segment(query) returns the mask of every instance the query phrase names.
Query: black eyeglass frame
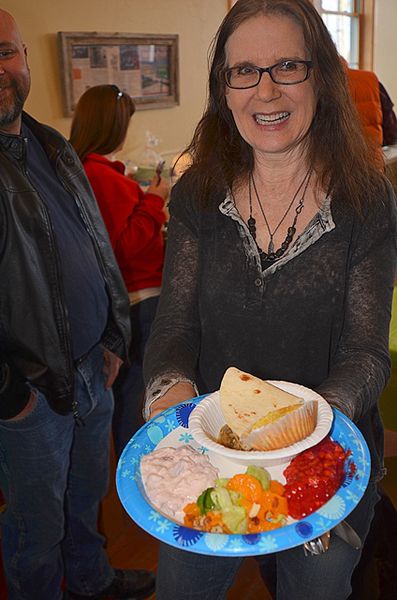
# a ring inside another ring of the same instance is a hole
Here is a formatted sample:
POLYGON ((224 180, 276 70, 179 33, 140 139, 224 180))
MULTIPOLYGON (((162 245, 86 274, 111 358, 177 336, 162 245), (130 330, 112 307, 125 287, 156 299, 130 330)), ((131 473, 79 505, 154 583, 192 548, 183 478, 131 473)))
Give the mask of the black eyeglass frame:
POLYGON ((285 61, 280 61, 269 67, 263 68, 253 65, 249 67, 258 73, 258 79, 257 83, 250 85, 242 87, 231 85, 228 79, 228 74, 237 68, 242 68, 240 67, 234 67, 228 68, 223 71, 224 75, 225 82, 228 87, 232 89, 249 89, 257 86, 260 82, 264 73, 268 73, 272 81, 278 85, 294 85, 302 83, 308 79, 310 72, 313 67, 313 61, 309 60, 283 60, 285 61), (280 82, 275 79, 272 73, 273 69, 278 66, 289 62, 304 64, 306 67, 306 73, 304 78, 298 81, 290 82, 280 82))
POLYGON ((118 101, 123 95, 123 92, 120 90, 118 86, 114 84, 110 84, 110 86, 116 93, 116 97, 118 101))

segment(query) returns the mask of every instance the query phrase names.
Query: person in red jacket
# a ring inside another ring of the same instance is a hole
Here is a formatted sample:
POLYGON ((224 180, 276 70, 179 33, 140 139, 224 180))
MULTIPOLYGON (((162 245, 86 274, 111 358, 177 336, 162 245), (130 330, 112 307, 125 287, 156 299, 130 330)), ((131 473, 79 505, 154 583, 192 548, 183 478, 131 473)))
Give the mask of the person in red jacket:
POLYGON ((393 103, 388 93, 374 72, 360 69, 355 69, 349 68, 346 60, 342 58, 342 61, 345 66, 349 84, 349 88, 361 119, 361 121, 367 134, 377 147, 396 144, 397 140, 397 118, 393 108, 393 103))
POLYGON ((161 287, 164 250, 163 229, 166 219, 164 207, 169 191, 168 183, 156 174, 145 194, 136 182, 125 174, 124 163, 112 159, 114 153, 122 148, 135 107, 132 98, 114 85, 99 85, 90 88, 81 96, 76 107, 72 123, 70 140, 81 160, 93 190, 106 226, 114 252, 129 294, 132 337, 130 356, 130 364, 123 367, 113 387, 115 406, 113 421, 113 437, 116 455, 119 457, 125 445, 142 422, 141 409, 143 392, 142 361, 144 348, 156 310, 161 287))
POLYGON ((383 139, 382 126, 382 107, 380 97, 379 81, 374 72, 357 69, 347 68, 347 72, 350 91, 359 114, 366 133, 373 141, 377 147, 381 147, 383 139))

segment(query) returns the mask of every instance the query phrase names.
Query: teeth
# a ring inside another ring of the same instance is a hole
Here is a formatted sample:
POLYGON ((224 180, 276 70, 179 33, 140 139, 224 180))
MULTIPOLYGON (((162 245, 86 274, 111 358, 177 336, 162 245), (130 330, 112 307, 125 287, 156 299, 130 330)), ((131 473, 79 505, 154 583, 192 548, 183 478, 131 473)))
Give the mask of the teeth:
POLYGON ((255 119, 258 124, 272 124, 286 120, 289 117, 290 113, 288 112, 281 112, 277 113, 274 113, 270 115, 260 114, 255 114, 255 119))

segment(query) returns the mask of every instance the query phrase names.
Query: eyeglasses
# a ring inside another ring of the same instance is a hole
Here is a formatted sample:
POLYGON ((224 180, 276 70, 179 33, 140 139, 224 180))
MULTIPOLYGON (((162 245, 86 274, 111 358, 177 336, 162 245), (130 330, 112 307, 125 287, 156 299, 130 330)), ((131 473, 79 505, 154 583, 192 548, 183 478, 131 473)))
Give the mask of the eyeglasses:
POLYGON ((123 96, 123 92, 117 86, 113 84, 112 83, 110 87, 116 92, 117 96, 117 100, 118 100, 123 96))
POLYGON ((293 85, 304 82, 308 77, 313 66, 312 61, 300 60, 286 60, 277 63, 267 68, 263 68, 247 64, 226 69, 224 73, 226 85, 233 89, 246 89, 254 87, 259 84, 264 73, 268 73, 274 83, 285 85, 293 85))

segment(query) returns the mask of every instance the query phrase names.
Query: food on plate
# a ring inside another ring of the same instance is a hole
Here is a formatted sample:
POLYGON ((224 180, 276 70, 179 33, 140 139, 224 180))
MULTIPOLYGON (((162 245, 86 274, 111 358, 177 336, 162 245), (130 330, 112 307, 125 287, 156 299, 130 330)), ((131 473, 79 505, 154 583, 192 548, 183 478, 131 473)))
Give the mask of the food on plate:
MULTIPOLYGON (((293 459, 283 473, 286 479, 285 494, 288 500, 289 514, 296 519, 301 519, 315 511, 328 501, 336 492, 344 481, 346 471, 345 462, 351 452, 350 450, 345 451, 339 444, 327 437, 318 444, 302 452, 293 459)), ((352 476, 356 468, 353 463, 349 465, 349 472, 352 476)))
POLYGON ((300 407, 303 403, 303 399, 288 393, 267 382, 234 367, 229 367, 224 374, 220 387, 220 398, 221 408, 226 422, 232 430, 240 437, 249 432, 255 423, 272 412, 287 407, 300 407))
POLYGON ((270 474, 262 467, 250 465, 245 472, 237 474, 230 478, 217 479, 214 485, 204 490, 199 496, 195 502, 188 503, 184 508, 185 517, 184 522, 185 526, 213 533, 240 534, 257 533, 277 529, 286 524, 288 513, 288 507, 282 484, 277 481, 271 479, 270 474))
POLYGON ((214 485, 219 475, 217 469, 211 465, 208 456, 201 454, 190 446, 186 445, 175 448, 169 447, 159 448, 141 458, 140 468, 143 484, 150 503, 160 512, 174 520, 183 523, 184 514, 183 507, 188 503, 197 499, 202 490, 214 485))
POLYGON ((226 447, 231 449, 242 450, 246 449, 241 442, 239 437, 230 427, 226 424, 222 426, 219 432, 218 438, 218 442, 222 445, 226 447))
POLYGON ((268 451, 286 447, 307 437, 314 431, 317 421, 317 412, 318 408, 316 400, 306 401, 250 374, 230 366, 225 373, 220 386, 220 404, 226 423, 219 433, 218 442, 224 445, 235 449, 268 451))
POLYGON ((173 520, 189 527, 211 533, 244 534, 266 532, 285 526, 291 519, 301 520, 317 510, 335 494, 347 476, 353 476, 356 470, 354 463, 347 460, 351 453, 328 436, 318 444, 296 456, 278 477, 281 481, 272 478, 271 473, 261 466, 249 465, 244 473, 240 472, 229 478, 220 478, 218 470, 211 464, 209 458, 188 445, 159 448, 142 457, 140 468, 144 487, 150 503, 160 512, 173 520))
POLYGON ((262 467, 250 465, 244 473, 239 473, 230 478, 216 479, 214 485, 204 489, 195 501, 187 504, 184 508, 184 524, 188 527, 214 533, 238 534, 259 533, 279 528, 287 524, 291 519, 300 520, 317 510, 335 494, 342 484, 346 475, 353 476, 356 470, 354 463, 345 464, 351 453, 350 449, 345 451, 340 444, 327 437, 318 444, 296 456, 284 470, 285 484, 271 478, 270 473, 262 467))
POLYGON ((254 424, 251 430, 242 440, 243 445, 251 449, 264 451, 280 449, 289 446, 306 438, 314 431, 317 421, 317 417, 318 405, 316 400, 306 401, 302 406, 287 407, 270 413, 265 417, 254 424))

